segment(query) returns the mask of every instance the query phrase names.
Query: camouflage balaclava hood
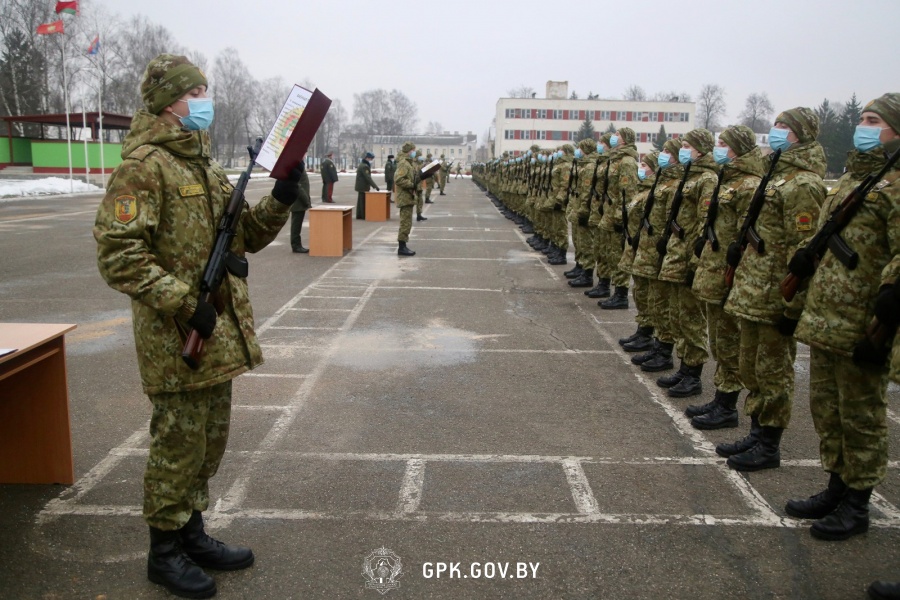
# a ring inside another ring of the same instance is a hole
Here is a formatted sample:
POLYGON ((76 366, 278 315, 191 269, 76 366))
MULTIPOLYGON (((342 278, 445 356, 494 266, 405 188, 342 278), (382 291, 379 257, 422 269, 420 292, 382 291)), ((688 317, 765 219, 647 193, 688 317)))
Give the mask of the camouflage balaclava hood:
POLYGON ((604 133, 599 137, 598 142, 603 143, 608 149, 610 146, 610 141, 612 134, 610 133, 604 133))
POLYGON ((720 135, 720 139, 726 144, 739 156, 743 156, 757 146, 755 133, 750 128, 743 125, 737 125, 725 129, 720 135))
POLYGON ((631 145, 635 143, 636 136, 634 130, 628 127, 623 127, 618 130, 618 134, 620 138, 619 143, 621 145, 631 145))
POLYGON ((863 108, 863 112, 873 112, 879 115, 895 133, 900 134, 900 93, 888 93, 870 102, 863 108))
POLYGON ((677 158, 680 150, 682 146, 680 141, 673 138, 669 138, 664 144, 663 151, 671 155, 673 159, 677 162, 677 158))
POLYGON ((574 154, 574 150, 575 150, 574 146, 571 144, 562 144, 561 149, 565 154, 570 155, 574 154))
POLYGON ((688 132, 683 136, 683 140, 689 144, 702 155, 707 154, 712 151, 714 144, 714 137, 711 132, 706 129, 698 128, 688 132))
POLYGON ((591 138, 586 138, 578 141, 578 147, 585 155, 596 152, 596 142, 591 138))
POLYGON ((150 61, 143 75, 140 89, 143 103, 147 111, 153 114, 159 114, 166 107, 173 103, 195 87, 209 85, 203 72, 189 61, 186 57, 169 54, 162 54, 150 61))
POLYGON ((788 126, 791 130, 798 138, 800 143, 807 143, 816 141, 819 131, 819 120, 815 113, 810 109, 805 107, 797 107, 782 112, 775 120, 776 123, 781 122, 788 126))
POLYGON ((415 149, 415 145, 411 141, 407 141, 402 145, 401 150, 402 153, 408 155, 408 153, 415 149))

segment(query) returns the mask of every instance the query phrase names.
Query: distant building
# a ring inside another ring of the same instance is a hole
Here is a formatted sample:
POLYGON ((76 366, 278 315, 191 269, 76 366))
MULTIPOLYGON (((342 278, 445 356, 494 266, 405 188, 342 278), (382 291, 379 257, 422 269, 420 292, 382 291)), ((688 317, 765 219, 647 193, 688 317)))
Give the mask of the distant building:
POLYGON ((564 143, 572 143, 585 120, 590 117, 597 138, 609 129, 610 125, 616 128, 627 126, 635 131, 638 151, 642 155, 652 150, 661 126, 665 127, 666 136, 677 138, 695 128, 695 102, 681 102, 635 101, 600 99, 592 100, 568 99, 568 83, 549 81, 545 98, 499 98, 496 107, 496 140, 494 146, 494 157, 501 156, 504 151, 516 155, 526 152, 534 143, 543 148, 554 148, 564 143))
POLYGON ((349 157, 354 156, 357 164, 361 155, 367 150, 375 154, 371 167, 379 169, 385 164, 388 155, 399 156, 402 145, 407 141, 412 141, 423 154, 431 153, 435 160, 443 154, 448 162, 470 164, 475 161, 477 135, 470 132, 463 134, 446 132, 442 134, 377 135, 345 133, 341 135, 341 156, 349 157))

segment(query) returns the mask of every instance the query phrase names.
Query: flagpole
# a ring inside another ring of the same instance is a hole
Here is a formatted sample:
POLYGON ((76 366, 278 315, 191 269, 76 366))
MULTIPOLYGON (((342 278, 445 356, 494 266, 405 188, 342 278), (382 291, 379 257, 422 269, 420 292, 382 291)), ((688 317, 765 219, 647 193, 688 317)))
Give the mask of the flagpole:
POLYGON ((66 116, 66 129, 67 147, 70 187, 70 193, 74 193, 74 187, 72 161, 71 136, 71 130, 69 112, 68 85, 66 67, 66 49, 65 34, 63 34, 62 49, 63 82, 64 84, 64 100, 66 116))
MULTIPOLYGON (((101 173, 100 180, 101 187, 105 188, 105 161, 103 145, 103 124, 102 101, 102 92, 105 79, 103 72, 100 70, 100 79, 98 93, 99 144, 101 173)), ((98 60, 98 69, 100 69, 99 62, 98 60)))
POLYGON ((85 165, 85 183, 90 183, 89 175, 90 176, 89 156, 87 132, 87 127, 86 112, 84 96, 82 98, 82 107, 83 125, 82 136, 84 143, 85 165))

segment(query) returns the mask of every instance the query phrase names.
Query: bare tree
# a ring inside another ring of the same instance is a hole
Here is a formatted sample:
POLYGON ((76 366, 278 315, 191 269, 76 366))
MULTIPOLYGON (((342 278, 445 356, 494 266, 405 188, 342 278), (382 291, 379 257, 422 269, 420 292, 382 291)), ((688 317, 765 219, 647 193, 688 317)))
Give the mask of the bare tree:
POLYGON ((236 49, 228 47, 215 60, 213 71, 213 95, 216 105, 216 116, 211 134, 214 146, 218 149, 217 156, 228 166, 232 166, 235 156, 235 149, 249 142, 250 134, 250 125, 249 121, 255 86, 247 68, 240 58, 236 49))
POLYGON ((720 86, 713 84, 704 84, 700 91, 697 103, 697 125, 713 132, 720 127, 720 119, 724 117, 726 112, 725 97, 725 92, 720 86))
POLYGON ((332 104, 317 134, 318 148, 321 154, 328 150, 333 150, 338 148, 341 135, 347 123, 347 112, 339 99, 335 99, 332 104))
POLYGON ((429 121, 425 131, 426 134, 430 134, 439 135, 443 132, 443 126, 438 122, 433 121, 429 121))
POLYGON ((533 98, 536 94, 534 88, 523 84, 519 86, 511 89, 507 91, 507 97, 512 98, 533 98))
POLYGON ((266 136, 271 129, 281 110, 287 97, 290 92, 291 86, 287 85, 281 77, 274 77, 255 84, 255 94, 251 108, 250 122, 252 131, 251 136, 259 135, 266 136))
POLYGON ((398 90, 387 91, 382 89, 376 89, 354 95, 354 120, 363 127, 364 131, 369 134, 392 135, 400 135, 412 132, 417 122, 417 107, 407 96, 398 90))
POLYGON ((739 116, 740 123, 752 129, 756 133, 766 133, 769 131, 771 118, 774 108, 765 91, 761 93, 751 93, 747 98, 745 102, 745 108, 739 116))
POLYGON ((638 85, 630 85, 626 90, 624 95, 624 99, 630 101, 646 101, 647 97, 646 93, 643 88, 638 85))
POLYGON ((657 92, 650 96, 648 100, 660 102, 691 102, 691 96, 685 92, 678 92, 673 90, 667 91, 657 92))
POLYGON ((398 130, 394 133, 398 135, 413 132, 416 128, 418 120, 418 110, 416 104, 404 94, 398 90, 394 89, 390 94, 391 109, 394 117, 398 124, 398 130))

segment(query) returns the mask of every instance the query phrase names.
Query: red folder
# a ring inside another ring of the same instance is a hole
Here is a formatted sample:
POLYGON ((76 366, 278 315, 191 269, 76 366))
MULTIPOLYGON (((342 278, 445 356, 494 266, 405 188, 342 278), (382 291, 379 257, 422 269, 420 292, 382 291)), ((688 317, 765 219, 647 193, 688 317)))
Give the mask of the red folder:
POLYGON ((329 109, 332 101, 317 89, 312 94, 297 123, 270 173, 270 177, 277 179, 285 179, 291 170, 298 165, 307 151, 312 140, 322 123, 329 109))

